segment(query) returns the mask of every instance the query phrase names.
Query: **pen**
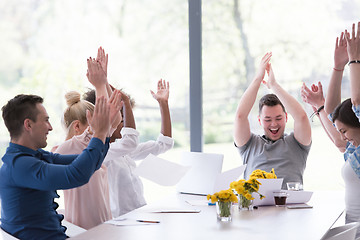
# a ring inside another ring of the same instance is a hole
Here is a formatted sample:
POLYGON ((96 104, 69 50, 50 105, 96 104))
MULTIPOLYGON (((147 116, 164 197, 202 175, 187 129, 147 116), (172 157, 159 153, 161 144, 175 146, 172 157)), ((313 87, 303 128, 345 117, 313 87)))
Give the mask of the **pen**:
POLYGON ((144 220, 136 220, 137 222, 150 223, 160 223, 160 221, 156 221, 144 220))

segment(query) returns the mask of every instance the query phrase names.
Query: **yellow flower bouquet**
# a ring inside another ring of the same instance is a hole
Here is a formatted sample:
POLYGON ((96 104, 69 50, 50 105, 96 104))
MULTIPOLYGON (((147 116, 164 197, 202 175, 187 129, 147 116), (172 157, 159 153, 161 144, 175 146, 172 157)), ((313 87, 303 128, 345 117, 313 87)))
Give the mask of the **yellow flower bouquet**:
POLYGON ((255 191, 258 195, 259 193, 260 199, 266 198, 265 197, 265 196, 258 192, 260 183, 257 179, 276 178, 275 172, 273 168, 270 173, 259 169, 255 170, 254 170, 250 176, 249 180, 240 179, 239 181, 235 181, 230 184, 230 188, 235 190, 239 195, 239 208, 244 209, 252 210, 253 207, 251 205, 254 198, 252 195, 255 191))
POLYGON ((250 178, 263 179, 277 179, 277 176, 275 174, 274 168, 271 168, 273 169, 269 172, 264 171, 259 169, 254 170, 250 176, 250 178))
POLYGON ((218 220, 222 221, 231 221, 231 207, 232 203, 236 203, 238 202, 238 198, 237 197, 231 189, 227 189, 229 190, 223 190, 213 194, 214 195, 207 195, 207 199, 212 201, 210 202, 215 203, 216 203, 218 220))

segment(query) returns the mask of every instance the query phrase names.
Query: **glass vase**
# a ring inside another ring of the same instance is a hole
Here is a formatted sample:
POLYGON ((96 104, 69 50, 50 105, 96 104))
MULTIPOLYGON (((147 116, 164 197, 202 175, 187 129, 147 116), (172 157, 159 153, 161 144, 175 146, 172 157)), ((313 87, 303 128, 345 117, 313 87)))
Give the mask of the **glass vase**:
POLYGON ((239 194, 239 210, 246 210, 250 211, 254 209, 253 202, 253 200, 250 200, 246 198, 246 197, 241 194, 239 194))
POLYGON ((219 201, 217 202, 216 203, 217 219, 220 221, 231 221, 232 219, 232 204, 230 201, 228 202, 219 201))

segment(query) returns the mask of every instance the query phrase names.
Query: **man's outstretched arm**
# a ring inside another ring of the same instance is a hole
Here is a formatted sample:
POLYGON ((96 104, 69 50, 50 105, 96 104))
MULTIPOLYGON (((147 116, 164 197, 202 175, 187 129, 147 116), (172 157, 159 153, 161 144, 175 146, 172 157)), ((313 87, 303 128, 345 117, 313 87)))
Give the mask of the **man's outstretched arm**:
POLYGON ((272 55, 271 51, 270 53, 265 54, 261 61, 259 70, 250 85, 246 90, 241 98, 237 108, 236 113, 234 125, 234 140, 236 145, 240 147, 246 144, 250 138, 251 134, 250 127, 248 119, 248 116, 255 102, 258 91, 265 74, 265 71, 270 60, 272 55))

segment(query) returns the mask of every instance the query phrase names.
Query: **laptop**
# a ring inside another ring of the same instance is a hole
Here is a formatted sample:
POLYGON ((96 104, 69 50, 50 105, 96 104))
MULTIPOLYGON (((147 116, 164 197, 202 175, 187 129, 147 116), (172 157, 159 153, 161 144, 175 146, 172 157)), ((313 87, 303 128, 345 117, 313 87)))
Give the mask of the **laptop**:
POLYGON ((282 190, 281 188, 283 180, 282 178, 279 179, 258 179, 258 181, 260 181, 262 185, 259 186, 259 188, 258 192, 265 196, 265 198, 261 200, 260 199, 259 195, 257 193, 253 193, 254 200, 253 203, 255 206, 268 205, 275 205, 274 196, 273 192, 282 191, 289 193, 286 202, 286 204, 296 204, 305 203, 309 201, 313 193, 314 192, 308 191, 296 191, 282 190))
POLYGON ((293 204, 306 203, 311 199, 313 192, 311 191, 292 191, 286 190, 286 191, 289 195, 286 201, 286 204, 293 204))
POLYGON ((185 175, 179 182, 177 185, 177 191, 181 193, 201 195, 213 194, 216 180, 218 175, 222 172, 223 154, 208 153, 194 152, 183 152, 181 157, 180 164, 186 166, 192 166, 185 175))
POLYGON ((261 184, 259 188, 258 192, 265 196, 261 201, 259 195, 260 194, 254 193, 251 195, 255 198, 253 201, 253 205, 255 206, 268 205, 275 205, 274 196, 273 192, 280 191, 282 185, 283 179, 281 178, 277 179, 258 179, 258 180, 261 184))

